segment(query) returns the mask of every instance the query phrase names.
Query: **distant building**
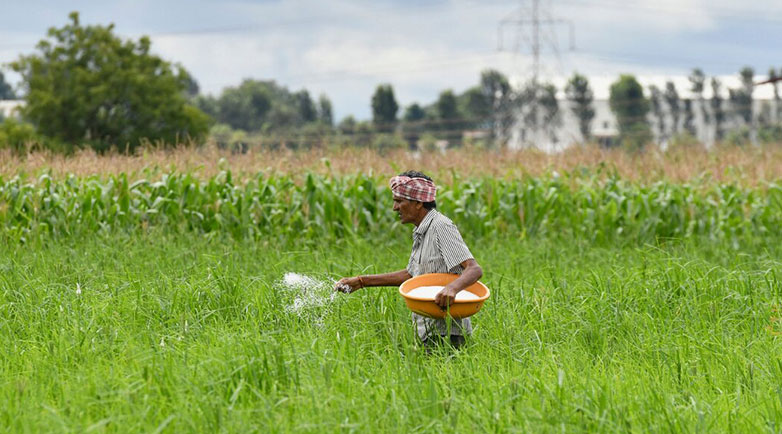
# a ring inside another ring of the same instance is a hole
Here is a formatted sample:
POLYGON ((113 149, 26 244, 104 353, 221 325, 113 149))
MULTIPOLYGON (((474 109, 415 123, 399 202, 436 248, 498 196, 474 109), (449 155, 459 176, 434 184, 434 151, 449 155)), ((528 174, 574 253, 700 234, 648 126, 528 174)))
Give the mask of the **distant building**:
POLYGON ((19 117, 19 109, 24 106, 24 100, 0 100, 0 117, 8 118, 13 117, 19 117))

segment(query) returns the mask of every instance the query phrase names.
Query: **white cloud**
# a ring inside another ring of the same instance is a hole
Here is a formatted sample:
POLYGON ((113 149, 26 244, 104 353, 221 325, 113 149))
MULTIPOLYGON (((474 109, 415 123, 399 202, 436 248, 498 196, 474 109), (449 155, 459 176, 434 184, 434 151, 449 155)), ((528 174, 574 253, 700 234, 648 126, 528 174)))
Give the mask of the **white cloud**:
MULTIPOLYGON (((369 101, 376 85, 387 81, 393 85, 401 105, 432 102, 439 92, 450 87, 459 93, 478 82, 480 71, 491 66, 521 81, 531 73, 530 34, 518 53, 496 53, 498 22, 516 8, 516 2, 486 0, 412 1, 305 0, 295 1, 246 1, 178 0, 103 2, 78 0, 83 23, 116 23, 116 31, 123 36, 152 35, 154 50, 168 60, 181 63, 192 72, 205 92, 218 93, 225 87, 238 85, 242 78, 272 79, 295 90, 305 87, 314 95, 325 92, 332 98, 337 118, 352 113, 362 118, 369 117, 369 101)), ((694 66, 702 67, 707 73, 728 74, 749 63, 763 73, 780 37, 782 1, 762 0, 740 4, 730 0, 566 0, 549 3, 550 16, 574 21, 577 52, 567 53, 566 28, 544 35, 543 77, 567 77, 575 70, 607 82, 623 72, 644 76, 684 76, 694 66), (550 54, 549 42, 555 39, 561 50, 560 60, 550 54)), ((45 27, 64 24, 70 6, 52 3, 50 11, 43 15, 32 12, 36 6, 21 2, 10 6, 0 23, 0 40, 30 44, 28 48, 6 47, 0 41, 0 63, 32 50, 33 43, 44 36, 45 27), (41 28, 37 37, 29 41, 19 33, 41 28)), ((509 48, 516 37, 526 38, 510 26, 505 29, 509 48)))

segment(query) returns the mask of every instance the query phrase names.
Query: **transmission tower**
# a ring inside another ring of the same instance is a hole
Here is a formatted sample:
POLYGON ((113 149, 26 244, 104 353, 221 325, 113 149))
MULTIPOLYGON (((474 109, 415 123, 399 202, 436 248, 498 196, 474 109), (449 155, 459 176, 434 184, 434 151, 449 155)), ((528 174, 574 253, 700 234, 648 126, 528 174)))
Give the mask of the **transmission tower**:
MULTIPOLYGON (((541 55, 544 50, 560 59, 557 29, 562 26, 567 26, 569 33, 569 50, 575 50, 574 27, 572 21, 552 17, 547 7, 541 8, 541 0, 520 0, 519 7, 513 11, 500 21, 498 25, 498 51, 510 51, 514 53, 523 53, 532 52, 532 65, 531 80, 532 94, 529 108, 533 122, 533 133, 537 138, 540 124, 539 111, 541 73, 541 55), (515 43, 512 48, 506 48, 505 33, 506 27, 511 27, 516 31, 515 43)), ((522 77, 529 74, 521 73, 522 77)))

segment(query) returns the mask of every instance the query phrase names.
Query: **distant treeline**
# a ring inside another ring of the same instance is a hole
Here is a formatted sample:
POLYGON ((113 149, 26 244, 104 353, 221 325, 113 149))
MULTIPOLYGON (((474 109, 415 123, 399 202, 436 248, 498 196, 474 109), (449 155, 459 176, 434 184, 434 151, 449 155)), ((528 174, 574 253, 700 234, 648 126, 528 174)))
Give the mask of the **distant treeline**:
MULTIPOLYGON (((359 121, 350 115, 336 122, 331 101, 326 94, 314 99, 306 89, 292 91, 274 81, 247 79, 215 96, 201 95, 196 79, 180 65, 170 63, 150 53, 151 41, 145 36, 136 41, 117 38, 113 26, 83 26, 74 11, 65 27, 51 28, 35 54, 25 55, 7 65, 23 77, 17 93, 0 74, 0 99, 22 97, 25 101, 18 118, 0 119, 0 147, 11 147, 22 152, 32 146, 67 152, 86 146, 102 152, 112 148, 129 153, 140 145, 199 144, 209 140, 237 152, 245 152, 252 146, 298 148, 334 146, 358 146, 379 149, 410 147, 434 148, 468 144, 484 147, 502 147, 512 139, 534 146, 537 140, 558 143, 564 115, 568 112, 577 119, 582 142, 597 141, 591 132, 595 113, 593 92, 586 76, 575 73, 562 90, 549 83, 528 83, 515 88, 501 72, 491 69, 483 70, 477 84, 460 93, 450 89, 443 90, 435 101, 400 107, 391 84, 381 83, 367 100, 372 110, 372 120, 359 121)), ((690 77, 690 98, 683 98, 671 80, 662 90, 654 86, 644 89, 632 75, 622 75, 610 88, 610 107, 616 119, 616 137, 599 137, 601 144, 639 150, 650 143, 689 144, 724 142, 740 145, 747 143, 782 142, 782 106, 776 81, 773 100, 756 109, 753 103, 754 69, 747 67, 740 71, 741 87, 725 92, 718 78, 708 79, 701 69, 694 69, 690 77), (703 97, 707 86, 711 91, 710 100, 703 97)), ((768 75, 772 79, 782 74, 772 67, 768 75)))

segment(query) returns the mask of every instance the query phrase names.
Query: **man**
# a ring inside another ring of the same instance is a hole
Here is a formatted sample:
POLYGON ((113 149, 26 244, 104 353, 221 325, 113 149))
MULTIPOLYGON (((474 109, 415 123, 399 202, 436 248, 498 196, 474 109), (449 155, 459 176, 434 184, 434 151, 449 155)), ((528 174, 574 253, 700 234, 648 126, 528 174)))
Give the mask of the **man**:
MULTIPOLYGON (((457 228, 451 220, 436 210, 436 187, 431 178, 418 171, 408 171, 392 178, 390 184, 393 196, 393 209, 399 216, 403 224, 414 224, 412 252, 406 269, 390 273, 342 278, 336 285, 334 289, 349 293, 364 287, 385 286, 398 286, 411 277, 427 273, 450 273, 461 275, 441 290, 435 297, 435 303, 444 309, 453 303, 457 293, 480 279, 482 275, 482 270, 465 244, 457 228)), ((416 324, 418 335, 428 349, 442 342, 449 343, 457 348, 465 343, 465 336, 471 334, 472 329, 469 317, 459 320, 432 319, 413 313, 413 318, 416 324)))

